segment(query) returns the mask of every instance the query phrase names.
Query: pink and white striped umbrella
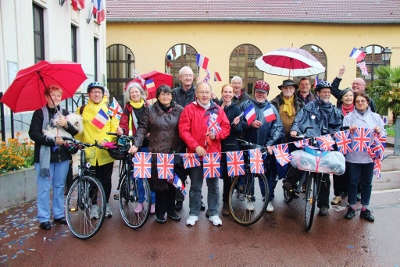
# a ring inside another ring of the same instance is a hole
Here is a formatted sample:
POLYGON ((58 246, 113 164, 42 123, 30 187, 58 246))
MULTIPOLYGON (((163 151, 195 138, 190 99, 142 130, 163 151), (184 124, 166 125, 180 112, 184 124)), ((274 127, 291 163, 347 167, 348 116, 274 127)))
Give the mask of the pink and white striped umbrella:
POLYGON ((325 67, 313 56, 310 53, 303 49, 295 48, 279 48, 281 49, 274 50, 263 55, 255 61, 257 68, 266 73, 280 76, 295 77, 304 77, 321 73, 325 71, 325 67))

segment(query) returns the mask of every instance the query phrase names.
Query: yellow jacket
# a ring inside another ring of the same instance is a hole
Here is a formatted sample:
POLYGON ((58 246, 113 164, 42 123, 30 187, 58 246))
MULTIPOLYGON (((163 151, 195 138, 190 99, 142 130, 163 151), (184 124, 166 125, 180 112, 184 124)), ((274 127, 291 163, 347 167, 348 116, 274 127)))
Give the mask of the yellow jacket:
MULTIPOLYGON (((107 135, 106 132, 115 132, 119 122, 115 117, 110 117, 102 129, 100 129, 93 124, 92 121, 101 108, 107 115, 108 108, 106 104, 107 102, 106 98, 102 98, 104 99, 98 104, 96 104, 90 100, 88 102, 85 106, 83 110, 83 114, 80 114, 80 107, 77 108, 76 113, 82 115, 83 121, 83 129, 82 133, 76 135, 75 138, 83 142, 91 143, 92 144, 97 140, 100 144, 103 140, 112 141, 116 141, 116 137, 111 135, 107 135)), ((114 161, 114 159, 110 157, 107 150, 94 147, 90 147, 85 150, 86 155, 86 159, 92 166, 96 166, 96 161, 100 167, 105 164, 110 163, 114 161)))

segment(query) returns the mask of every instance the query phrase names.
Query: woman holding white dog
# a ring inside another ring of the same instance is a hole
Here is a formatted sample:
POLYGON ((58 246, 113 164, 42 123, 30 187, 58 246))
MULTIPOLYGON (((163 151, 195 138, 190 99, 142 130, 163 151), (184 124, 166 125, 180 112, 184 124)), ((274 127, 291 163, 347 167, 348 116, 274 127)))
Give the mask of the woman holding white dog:
POLYGON ((64 189, 65 181, 68 171, 69 163, 72 158, 70 154, 64 146, 64 142, 60 135, 53 137, 44 136, 44 130, 48 128, 48 125, 61 129, 62 128, 72 135, 78 134, 78 130, 64 118, 70 113, 59 106, 61 102, 63 90, 59 86, 52 85, 47 88, 44 93, 47 104, 34 112, 30 126, 29 133, 30 138, 35 142, 34 155, 34 165, 36 170, 37 186, 38 187, 37 196, 38 219, 42 230, 51 230, 50 217, 51 217, 50 204, 50 188, 53 187, 52 210, 53 210, 54 222, 58 222, 61 224, 67 224, 66 220, 64 216, 64 189))

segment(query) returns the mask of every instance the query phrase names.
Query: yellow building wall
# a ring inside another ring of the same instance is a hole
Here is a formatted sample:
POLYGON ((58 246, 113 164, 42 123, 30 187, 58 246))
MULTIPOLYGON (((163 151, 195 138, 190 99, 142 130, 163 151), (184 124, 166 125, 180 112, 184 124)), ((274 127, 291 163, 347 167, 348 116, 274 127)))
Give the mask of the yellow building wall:
MULTIPOLYGON (((357 25, 297 24, 261 23, 179 23, 119 23, 107 22, 107 47, 114 44, 122 44, 131 49, 135 57, 135 67, 141 74, 152 70, 165 71, 165 55, 172 46, 181 43, 187 43, 196 49, 198 53, 209 58, 209 68, 211 75, 210 82, 218 96, 222 84, 229 82, 229 57, 234 48, 242 44, 251 44, 257 47, 264 53, 283 47, 300 47, 307 44, 314 44, 323 49, 327 57, 327 76, 330 83, 338 73, 338 68, 345 64, 347 68, 340 88, 349 87, 356 74, 356 61, 348 57, 352 48, 371 45, 375 44, 392 49, 391 66, 400 66, 400 25, 357 25), (223 82, 216 82, 212 80, 214 71, 219 71, 223 82)), ((263 79, 270 83, 271 89, 269 100, 280 92, 277 87, 287 77, 265 74, 263 79)), ((200 76, 204 77, 205 73, 202 69, 200 76)))

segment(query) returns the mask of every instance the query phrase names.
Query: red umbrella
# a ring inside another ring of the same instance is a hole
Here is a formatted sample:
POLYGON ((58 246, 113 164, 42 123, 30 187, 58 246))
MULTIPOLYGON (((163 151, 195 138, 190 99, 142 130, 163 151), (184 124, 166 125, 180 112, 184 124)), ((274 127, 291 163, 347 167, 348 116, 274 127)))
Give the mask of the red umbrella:
POLYGON ((145 86, 148 93, 148 99, 151 99, 156 97, 156 89, 163 84, 170 86, 172 88, 173 81, 173 77, 172 75, 156 71, 151 71, 151 72, 141 75, 141 78, 145 80, 145 86))
POLYGON ((257 68, 269 74, 291 77, 304 77, 321 73, 325 71, 325 67, 313 56, 305 50, 297 48, 279 48, 281 49, 274 50, 263 55, 255 61, 257 68))
POLYGON ((71 98, 79 87, 87 78, 82 69, 81 64, 65 61, 53 62, 41 61, 30 67, 20 70, 17 74, 13 82, 3 95, 1 102, 5 103, 11 110, 15 112, 32 111, 40 108, 47 103, 44 97, 44 92, 47 87, 53 85, 60 86, 63 90, 62 99, 71 98))

